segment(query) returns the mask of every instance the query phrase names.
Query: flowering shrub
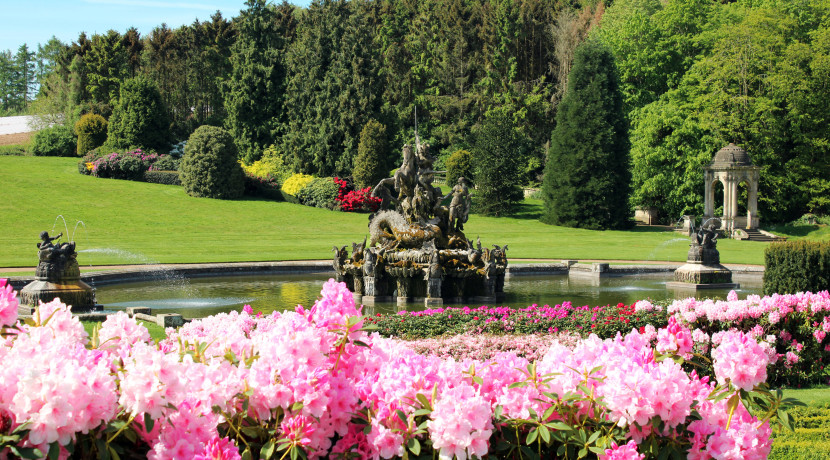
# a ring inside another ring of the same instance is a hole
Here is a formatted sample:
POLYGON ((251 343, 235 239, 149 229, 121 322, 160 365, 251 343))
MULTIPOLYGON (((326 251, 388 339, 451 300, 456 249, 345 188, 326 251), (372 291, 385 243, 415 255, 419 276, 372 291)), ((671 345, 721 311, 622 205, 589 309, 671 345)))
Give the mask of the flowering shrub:
MULTIPOLYGON (((252 317, 250 309, 208 317, 168 331, 168 338, 155 345, 141 326, 122 314, 108 319, 91 341, 76 317, 58 300, 39 306, 33 319, 6 329, 0 347, 0 427, 2 456, 66 458, 70 455, 91 458, 144 454, 151 459, 210 458, 395 458, 424 455, 445 459, 478 457, 521 458, 528 456, 578 458, 589 454, 612 458, 656 457, 661 454, 690 458, 765 458, 770 450, 771 421, 786 424, 786 402, 759 382, 751 394, 733 385, 737 375, 751 375, 754 382, 766 360, 752 351, 728 366, 726 375, 716 375, 722 386, 683 370, 680 355, 657 355, 648 336, 635 331, 604 340, 593 334, 570 348, 555 342, 534 363, 507 351, 486 359, 447 359, 415 353, 408 345, 371 334, 344 283, 327 282, 313 308, 252 317), (741 402, 751 408, 764 407, 761 419, 754 417, 741 402)), ((11 308, 13 291, 0 288, 0 308, 11 308)), ((731 344, 755 342, 752 336, 735 331, 731 344)))
MULTIPOLYGON (((96 157, 92 154, 84 156, 81 162, 85 165, 84 170, 95 177, 131 180, 142 180, 145 172, 156 170, 174 170, 177 166, 177 161, 168 155, 163 155, 145 152, 139 149, 123 152, 113 152, 107 155, 96 157), (86 164, 91 162, 91 168, 86 164)), ((83 172, 80 167, 79 171, 83 172)))
POLYGON ((555 334, 500 335, 467 333, 458 335, 404 341, 407 346, 419 354, 432 355, 443 358, 451 357, 457 360, 476 359, 491 359, 500 353, 509 352, 531 361, 541 359, 548 348, 555 342, 573 348, 581 340, 581 336, 565 331, 555 334))
POLYGON ((335 177, 334 180, 338 187, 338 192, 335 201, 344 212, 377 212, 382 200, 379 198, 371 196, 371 187, 367 187, 363 189, 354 190, 351 184, 345 180, 335 177))
POLYGON ((283 182, 282 187, 283 192, 289 195, 295 196, 309 183, 313 180, 313 177, 309 175, 297 173, 292 175, 287 179, 283 182))
POLYGON ((394 315, 377 315, 367 319, 378 326, 378 332, 382 335, 411 339, 432 337, 443 334, 484 333, 500 334, 505 333, 519 334, 552 333, 567 331, 582 335, 594 333, 603 338, 613 337, 618 333, 625 333, 634 328, 640 329, 648 325, 666 325, 666 314, 658 309, 642 312, 635 312, 635 306, 622 304, 590 307, 586 306, 574 307, 569 301, 555 306, 534 304, 524 308, 496 307, 483 306, 475 308, 465 307, 461 308, 449 307, 410 312, 402 311, 394 315))
POLYGON ((742 331, 769 344, 768 352, 776 357, 768 371, 771 383, 797 385, 808 383, 827 383, 830 373, 825 367, 830 356, 830 341, 826 338, 830 330, 830 295, 827 290, 815 294, 807 292, 794 294, 765 296, 751 295, 744 300, 739 300, 733 291, 725 300, 697 300, 692 298, 675 301, 667 307, 667 312, 685 324, 692 333, 695 350, 705 354, 709 352, 710 345, 724 344, 728 331, 742 331))

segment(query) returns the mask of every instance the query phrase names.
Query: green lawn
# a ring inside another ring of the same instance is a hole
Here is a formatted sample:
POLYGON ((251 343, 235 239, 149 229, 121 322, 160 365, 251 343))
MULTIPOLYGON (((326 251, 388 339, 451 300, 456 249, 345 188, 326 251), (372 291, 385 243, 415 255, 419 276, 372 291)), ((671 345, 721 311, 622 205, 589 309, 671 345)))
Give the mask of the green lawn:
MULTIPOLYGON (((55 218, 62 214, 80 250, 79 261, 82 266, 122 264, 222 262, 327 259, 332 256, 331 246, 361 241, 367 233, 367 215, 329 211, 286 203, 252 199, 229 201, 189 197, 181 187, 97 178, 78 174, 75 158, 0 156, 0 182, 3 192, 0 201, 0 224, 4 230, 0 235, 0 267, 30 267, 36 264, 36 245, 40 231, 65 231, 63 221, 55 218), (78 220, 84 223, 74 230, 78 220)), ((468 238, 479 236, 485 245, 508 244, 510 258, 684 261, 688 246, 685 239, 674 233, 643 227, 628 231, 595 231, 548 226, 537 221, 542 205, 540 201, 526 200, 513 217, 490 218, 473 215, 465 228, 468 238)), ((721 240, 719 247, 723 263, 763 264, 764 243, 721 240)))

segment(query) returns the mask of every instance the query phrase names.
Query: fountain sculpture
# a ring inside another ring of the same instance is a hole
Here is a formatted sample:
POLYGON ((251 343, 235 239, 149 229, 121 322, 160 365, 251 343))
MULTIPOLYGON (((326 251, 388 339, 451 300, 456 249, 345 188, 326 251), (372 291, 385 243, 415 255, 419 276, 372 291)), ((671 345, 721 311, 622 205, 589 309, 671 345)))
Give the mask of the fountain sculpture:
POLYGON ((101 306, 95 304, 94 290, 80 279, 80 270, 76 257, 75 242, 55 243, 62 237, 63 232, 53 237, 45 231, 40 234, 41 242, 37 244, 39 261, 36 271, 36 280, 26 285, 20 292, 22 314, 32 314, 35 307, 41 302, 49 302, 58 297, 64 303, 71 306, 73 312, 81 312, 101 310, 101 306))
POLYGON ((674 282, 667 283, 667 287, 681 289, 739 289, 739 284, 732 283, 732 271, 720 264, 720 259, 717 247, 718 229, 722 223, 716 218, 711 218, 706 221, 696 233, 692 226, 690 248, 688 252, 687 263, 675 270, 674 275, 674 282))
POLYGON ((482 248, 480 240, 474 245, 462 231, 469 215, 471 202, 468 181, 460 177, 449 194, 444 195, 439 187, 432 186, 435 172, 432 168, 434 159, 428 152, 428 145, 416 143, 416 149, 408 144, 403 147, 403 162, 394 177, 381 180, 371 194, 381 200, 380 209, 370 216, 368 246, 366 241, 352 244, 352 255, 348 255, 346 247, 335 247, 334 266, 338 280, 346 283, 362 303, 369 305, 396 300, 399 305, 422 300, 428 305, 440 305, 444 303, 481 302, 492 302, 503 296, 504 278, 507 262, 506 247, 482 248), (448 206, 442 203, 451 197, 448 206))

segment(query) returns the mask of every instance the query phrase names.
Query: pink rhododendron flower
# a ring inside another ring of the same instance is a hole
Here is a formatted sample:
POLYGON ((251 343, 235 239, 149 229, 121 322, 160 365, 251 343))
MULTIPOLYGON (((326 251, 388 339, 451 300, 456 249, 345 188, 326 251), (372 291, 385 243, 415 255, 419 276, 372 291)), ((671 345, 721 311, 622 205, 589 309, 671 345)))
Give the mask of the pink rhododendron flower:
POLYGON ((18 302, 16 297, 16 293, 13 289, 12 286, 7 284, 7 279, 3 278, 0 278, 0 327, 13 325, 17 322, 18 312, 18 302))
POLYGON ((767 376, 767 367, 770 362, 770 358, 767 352, 769 345, 765 342, 760 344, 748 335, 741 332, 728 331, 723 334, 719 345, 712 353, 714 372, 719 383, 724 384, 728 380, 736 387, 748 391, 752 390, 757 384, 765 381, 767 376))
POLYGON ((204 453, 195 455, 193 459, 196 460, 241 460, 241 456, 238 449, 230 438, 221 438, 217 435, 206 443, 204 453))
POLYGON ((613 441, 611 449, 606 449, 604 454, 599 454, 599 460, 645 460, 645 454, 639 454, 637 450, 637 444, 631 439, 627 444, 618 445, 613 441))
POLYGON ((669 353, 676 354, 685 358, 691 357, 691 353, 693 346, 692 334, 689 330, 677 322, 674 316, 670 316, 668 327, 659 329, 657 336, 657 343, 656 348, 659 353, 669 353))

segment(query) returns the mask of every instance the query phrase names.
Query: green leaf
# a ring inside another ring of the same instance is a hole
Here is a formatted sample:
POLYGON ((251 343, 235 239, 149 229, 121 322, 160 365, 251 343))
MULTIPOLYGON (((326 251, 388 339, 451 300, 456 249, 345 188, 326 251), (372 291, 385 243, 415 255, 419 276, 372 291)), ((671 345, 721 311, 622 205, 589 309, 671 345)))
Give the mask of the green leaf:
POLYGON ((364 347, 366 348, 370 348, 370 345, 369 345, 362 341, 358 340, 353 340, 352 343, 358 346, 364 347))
POLYGON ((114 446, 108 446, 109 452, 113 460, 120 460, 120 457, 116 450, 112 447, 114 446))
POLYGON ((297 448, 293 448, 288 452, 290 452, 290 456, 291 460, 297 460, 299 455, 298 454, 298 450, 297 448))
POLYGON ((527 386, 527 382, 521 381, 523 382, 515 382, 509 385, 508 388, 510 389, 522 387, 527 386))
POLYGON ((403 411, 402 411, 399 409, 396 410, 396 416, 397 414, 398 418, 402 420, 405 425, 408 424, 408 421, 406 416, 403 411))
POLYGON ((151 432, 153 430, 154 426, 154 421, 150 414, 145 412, 144 417, 144 423, 145 429, 147 432, 151 432))
POLYGON ((552 421, 554 422, 547 423, 546 426, 555 430, 564 431, 569 431, 573 430, 573 427, 561 421, 552 421))
POLYGON ((546 426, 542 425, 539 428, 539 432, 542 439, 546 444, 550 444, 550 432, 547 428, 546 426))
POLYGON ((57 441, 52 443, 49 446, 49 450, 47 455, 50 460, 56 460, 59 458, 60 454, 60 445, 57 441))
POLYGON ((586 456, 587 456, 588 450, 585 448, 583 448, 578 451, 578 458, 582 458, 586 456))
POLYGON ((253 459, 252 453, 249 446, 248 448, 244 449, 246 450, 242 453, 241 458, 243 460, 253 460, 253 459))
POLYGON ((303 403, 300 401, 296 401, 298 402, 293 403, 291 407, 291 410, 294 411, 298 411, 304 407, 303 403))
POLYGON ((587 443, 588 444, 592 444, 601 436, 601 432, 600 431, 596 431, 588 438, 587 443))
POLYGON ((10 451, 16 455, 21 458, 35 460, 39 459, 43 457, 43 453, 39 449, 35 448, 28 448, 13 446, 7 446, 10 451))
POLYGON ((422 405, 425 408, 431 409, 431 405, 429 401, 425 395, 418 393, 416 396, 416 398, 422 405))
POLYGON ((539 430, 536 428, 532 428, 534 429, 531 429, 526 439, 526 444, 529 445, 533 444, 536 440, 538 435, 539 435, 539 430))
POLYGON ((727 424, 725 429, 728 430, 730 426, 734 413, 737 407, 740 402, 740 393, 736 392, 731 396, 727 402, 728 416, 727 424))
POLYGON ((415 455, 419 455, 421 450, 420 442, 415 438, 410 438, 407 443, 407 448, 415 455))
POLYGON ((273 439, 269 439, 269 440, 266 444, 262 446, 260 453, 260 459, 267 460, 271 458, 275 452, 276 444, 273 439))

